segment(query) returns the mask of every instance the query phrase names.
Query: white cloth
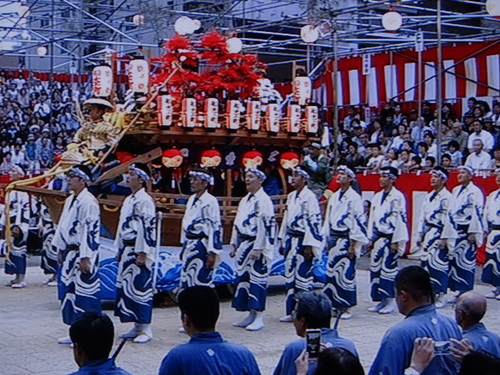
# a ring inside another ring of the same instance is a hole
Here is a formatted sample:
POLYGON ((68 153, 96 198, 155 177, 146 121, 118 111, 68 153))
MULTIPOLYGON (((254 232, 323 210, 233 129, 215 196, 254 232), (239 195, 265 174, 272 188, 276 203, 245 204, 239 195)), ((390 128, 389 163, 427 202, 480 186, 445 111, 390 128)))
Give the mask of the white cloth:
POLYGON ((468 142, 468 146, 469 150, 473 150, 473 141, 477 139, 478 139, 482 140, 483 144, 483 149, 487 152, 488 152, 493 148, 494 144, 494 138, 492 134, 487 131, 483 129, 478 135, 475 131, 469 135, 468 142))
POLYGON ((483 151, 481 151, 478 156, 475 152, 473 153, 472 153, 467 157, 464 165, 473 168, 474 170, 479 169, 489 169, 491 165, 491 160, 492 160, 490 156, 487 152, 483 151))
MULTIPOLYGON (((446 239, 455 239, 457 235, 449 214, 453 209, 454 200, 452 195, 445 187, 442 190, 436 193, 436 190, 433 190, 426 195, 422 204, 422 211, 417 224, 417 239, 420 239, 426 233, 427 225, 433 225, 442 227, 441 238, 446 239)), ((452 242, 449 246, 453 246, 452 242)))
POLYGON ((451 217, 455 225, 468 225, 468 234, 474 234, 477 246, 481 246, 483 242, 483 233, 486 227, 483 216, 484 204, 484 195, 480 189, 474 183, 470 182, 467 186, 459 185, 454 188, 452 192, 454 204, 450 212, 451 217))

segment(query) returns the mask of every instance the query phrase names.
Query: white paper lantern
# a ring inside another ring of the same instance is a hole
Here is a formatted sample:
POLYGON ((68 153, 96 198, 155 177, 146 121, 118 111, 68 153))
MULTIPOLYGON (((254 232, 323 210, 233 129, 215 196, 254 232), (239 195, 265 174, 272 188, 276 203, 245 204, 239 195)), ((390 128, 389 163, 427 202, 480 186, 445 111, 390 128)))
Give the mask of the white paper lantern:
POLYGON ((261 105, 260 101, 256 100, 249 100, 247 106, 247 129, 250 130, 256 131, 260 129, 261 121, 261 105))
POLYGON ((135 57, 135 59, 130 62, 128 68, 128 75, 130 88, 133 92, 146 95, 149 90, 149 63, 141 57, 135 57))
POLYGON ((293 92, 294 100, 298 102, 300 106, 301 105, 306 105, 310 101, 312 89, 312 84, 309 77, 298 76, 293 81, 293 92))
POLYGON ((219 103, 218 99, 214 98, 207 98, 205 101, 205 127, 208 128, 216 128, 220 127, 218 120, 219 113, 218 109, 219 103))
POLYGON ((242 50, 243 46, 242 40, 238 38, 234 37, 233 38, 229 38, 226 43, 227 48, 229 53, 238 53, 242 50))
POLYGON ((236 130, 240 128, 241 108, 241 104, 239 100, 228 100, 227 103, 226 117, 227 121, 227 125, 226 125, 228 129, 236 130))
POLYGON ((296 133, 300 132, 301 126, 301 109, 299 104, 289 104, 287 108, 287 128, 288 132, 292 133, 296 133))
POLYGON ((393 11, 389 11, 382 16, 382 24, 385 29, 389 31, 395 31, 399 29, 401 27, 402 23, 402 15, 397 12, 393 11))
POLYGON ((140 26, 144 24, 145 16, 141 14, 135 14, 132 19, 133 23, 137 26, 140 26))
POLYGON ((319 115, 319 111, 317 106, 310 105, 312 106, 306 106, 305 121, 305 129, 307 133, 317 133, 318 129, 319 115))
POLYGON ((43 46, 39 46, 36 51, 38 56, 42 56, 40 57, 47 55, 48 51, 47 47, 43 46))
POLYGON ((313 43, 318 40, 319 36, 319 32, 317 28, 311 25, 307 25, 301 28, 301 37, 304 42, 309 43, 313 43))
POLYGON ((500 17, 500 0, 487 0, 486 3, 486 9, 489 15, 493 16, 494 17, 500 17))
POLYGON ((167 93, 160 93, 157 98, 157 106, 158 126, 172 126, 173 122, 173 97, 167 93))
POLYGON ((182 16, 176 20, 174 24, 174 29, 178 34, 183 35, 191 34, 193 33, 201 27, 201 22, 198 20, 194 20, 186 16, 182 16))
POLYGON ((113 73, 111 67, 107 65, 101 65, 94 68, 92 74, 92 88, 94 96, 99 97, 108 97, 111 95, 113 86, 113 73))
POLYGON ((195 98, 184 98, 182 101, 182 107, 181 111, 182 125, 184 127, 193 128, 196 126, 197 116, 197 104, 195 98))
POLYGON ((267 105, 266 112, 266 130, 270 132, 277 133, 279 132, 280 128, 280 119, 281 115, 280 106, 276 103, 271 103, 267 105))

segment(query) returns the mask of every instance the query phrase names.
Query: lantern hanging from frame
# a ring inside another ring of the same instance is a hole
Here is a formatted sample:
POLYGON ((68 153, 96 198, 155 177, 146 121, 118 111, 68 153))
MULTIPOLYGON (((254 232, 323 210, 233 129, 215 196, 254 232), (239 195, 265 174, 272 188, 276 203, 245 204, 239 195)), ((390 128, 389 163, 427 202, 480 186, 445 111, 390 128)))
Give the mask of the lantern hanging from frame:
POLYGON ((112 92, 113 84, 113 73, 112 68, 108 65, 99 65, 94 68, 92 72, 92 90, 95 97, 105 98, 110 96, 112 92))
POLYGON ((317 106, 315 105, 309 105, 306 107, 305 114, 305 129, 307 133, 317 133, 318 129, 319 114, 319 110, 317 106))
POLYGON ((218 99, 214 98, 207 98, 205 101, 204 105, 205 113, 205 127, 208 128, 216 128, 220 127, 218 120, 219 112, 219 103, 218 99))
POLYGON ((192 128, 196 126, 197 118, 197 104, 196 99, 192 98, 184 98, 182 101, 182 107, 181 111, 182 125, 183 127, 192 128))
POLYGON ((128 66, 128 76, 130 89, 137 94, 147 95, 149 90, 149 63, 141 56, 135 56, 133 61, 132 59, 128 66))
POLYGON ((228 129, 236 130, 240 128, 241 114, 241 110, 242 106, 239 100, 228 100, 227 103, 226 118, 227 116, 227 125, 228 129))
POLYGON ((266 112, 266 130, 270 132, 277 133, 279 132, 280 128, 280 121, 281 113, 280 106, 276 103, 270 103, 267 105, 266 112))
POLYGON ((172 126, 173 122, 173 97, 167 92, 160 92, 157 98, 157 108, 158 126, 172 126))
POLYGON ((247 104, 247 126, 248 130, 252 130, 255 131, 260 129, 261 119, 261 105, 260 101, 256 100, 249 100, 247 104))
POLYGON ((300 132, 301 128, 301 108, 299 104, 295 103, 290 103, 287 107, 287 129, 289 133, 296 133, 300 132))
POLYGON ((296 76, 293 81, 293 94, 294 100, 298 102, 300 106, 301 105, 305 105, 309 103, 311 96, 312 90, 312 84, 310 78, 306 76, 296 76))

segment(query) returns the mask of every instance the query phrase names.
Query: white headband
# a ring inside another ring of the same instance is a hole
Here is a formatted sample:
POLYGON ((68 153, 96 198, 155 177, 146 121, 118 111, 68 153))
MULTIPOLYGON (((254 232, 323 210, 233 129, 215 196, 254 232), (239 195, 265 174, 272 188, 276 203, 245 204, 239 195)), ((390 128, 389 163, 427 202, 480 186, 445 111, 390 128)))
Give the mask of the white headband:
POLYGON ((349 168, 345 166, 338 166, 337 168, 337 172, 343 171, 344 172, 350 177, 353 178, 355 178, 355 173, 349 168))
POLYGON ((430 172, 431 174, 435 174, 444 179, 447 180, 448 178, 445 173, 439 170, 431 170, 430 172))
POLYGON ((211 180, 211 176, 207 173, 199 171, 190 171, 189 174, 189 176, 196 177, 204 181, 207 181, 209 184, 211 180))
POLYGON ((85 173, 81 170, 77 168, 71 168, 70 171, 71 172, 77 177, 78 177, 88 182, 90 182, 90 177, 85 173))
POLYGON ((474 173, 474 169, 469 166, 458 166, 457 169, 460 170, 465 170, 471 175, 475 174, 474 173))
POLYGON ((393 179, 397 179, 397 176, 392 173, 388 170, 385 170, 380 172, 382 176, 383 175, 387 176, 393 179))
POLYGON ((306 171, 299 167, 296 167, 294 170, 294 172, 298 174, 304 178, 309 180, 310 176, 306 171))
POLYGON ((129 171, 132 171, 136 173, 143 181, 147 182, 149 179, 149 177, 147 173, 141 169, 136 167, 135 164, 133 164, 129 167, 129 171))
POLYGON ((260 179, 265 180, 266 178, 266 174, 258 169, 250 167, 251 168, 247 168, 246 171, 247 173, 250 172, 254 174, 260 179))
POLYGON ((500 174, 500 168, 496 168, 498 169, 495 169, 494 174, 500 174))

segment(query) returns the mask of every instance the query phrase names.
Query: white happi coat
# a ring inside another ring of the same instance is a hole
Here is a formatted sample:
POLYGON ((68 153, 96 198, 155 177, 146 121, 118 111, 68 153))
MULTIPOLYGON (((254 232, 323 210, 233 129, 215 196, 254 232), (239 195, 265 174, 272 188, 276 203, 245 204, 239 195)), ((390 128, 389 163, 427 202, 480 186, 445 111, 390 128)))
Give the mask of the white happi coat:
POLYGON ((459 185, 454 188, 452 192, 454 203, 451 213, 451 217, 455 226, 460 225, 469 225, 468 230, 468 234, 474 234, 477 247, 482 246, 483 240, 483 233, 486 228, 483 215, 484 205, 484 196, 481 190, 472 182, 471 182, 462 190, 463 185, 459 185))

